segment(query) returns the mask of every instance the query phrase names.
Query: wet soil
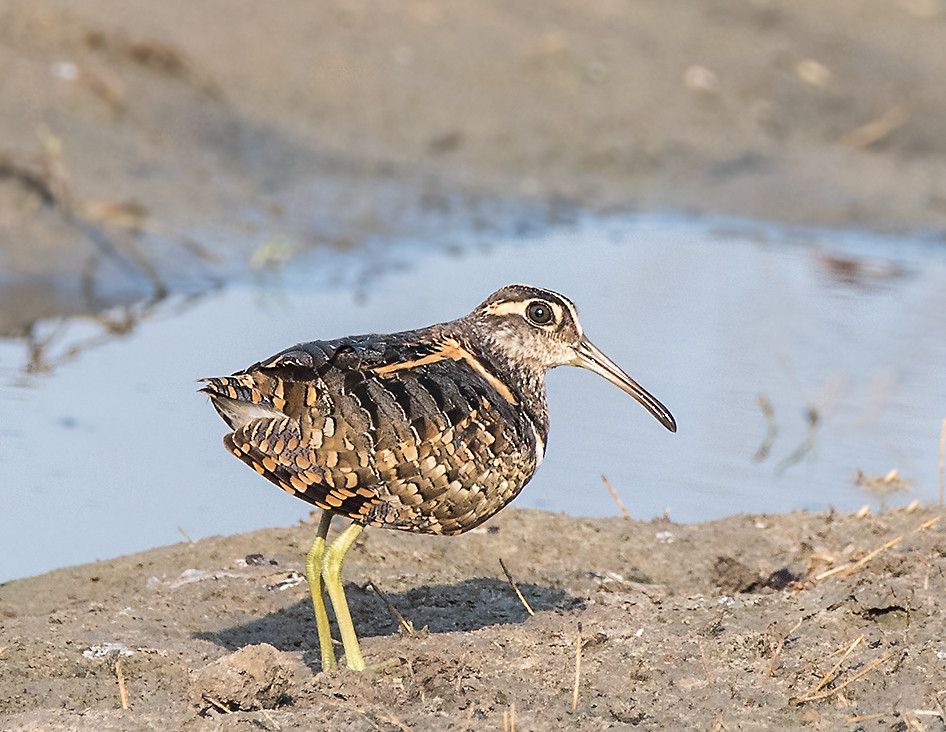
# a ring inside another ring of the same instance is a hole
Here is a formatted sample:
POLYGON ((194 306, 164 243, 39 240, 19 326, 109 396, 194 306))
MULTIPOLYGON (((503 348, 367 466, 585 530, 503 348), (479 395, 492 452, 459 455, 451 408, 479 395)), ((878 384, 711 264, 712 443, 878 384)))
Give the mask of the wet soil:
POLYGON ((416 536, 381 530, 366 530, 346 559, 347 592, 367 663, 379 669, 321 671, 314 617, 301 571, 315 524, 181 544, 7 583, 0 588, 0 725, 5 729, 513 729, 753 729, 784 727, 881 730, 943 729, 946 527, 931 510, 889 510, 878 516, 797 513, 773 516, 738 516, 697 526, 615 519, 591 520, 510 508, 473 533, 451 538, 416 536), (530 614, 501 569, 501 559, 534 614, 530 614), (391 606, 411 625, 403 629, 391 606))
MULTIPOLYGON (((0 16, 0 335, 29 338, 37 321, 210 287, 254 262, 320 246, 350 248, 435 222, 514 226, 521 215, 548 221, 575 207, 600 212, 644 208, 756 217, 788 224, 946 229, 946 96, 946 6, 936 0, 650 2, 407 4, 200 2, 7 0, 0 16)), ((942 639, 946 528, 923 508, 863 517, 833 514, 741 516, 701 525, 572 518, 509 508, 479 531, 449 540, 367 530, 347 559, 348 593, 371 672, 322 671, 301 563, 315 528, 308 525, 182 544, 0 585, 0 726, 4 729, 582 729, 673 728, 945 729, 946 649, 942 639), (501 557, 535 614, 530 615, 499 568, 501 557), (408 633, 368 581, 413 625, 408 633)))

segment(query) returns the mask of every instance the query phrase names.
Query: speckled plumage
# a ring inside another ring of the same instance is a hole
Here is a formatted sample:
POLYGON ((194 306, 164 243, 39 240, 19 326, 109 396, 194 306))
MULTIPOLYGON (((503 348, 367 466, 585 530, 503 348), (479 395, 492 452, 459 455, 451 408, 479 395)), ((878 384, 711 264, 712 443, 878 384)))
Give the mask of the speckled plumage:
POLYGON ((457 534, 477 526, 508 504, 531 478, 542 459, 549 428, 544 379, 547 369, 568 364, 592 369, 635 397, 670 430, 676 430, 671 414, 585 339, 573 304, 561 295, 539 288, 515 285, 498 290, 468 315, 447 323, 389 335, 373 334, 299 344, 231 376, 205 379, 204 391, 232 431, 223 438, 229 451, 285 490, 333 514, 348 516, 358 524, 437 534, 457 534))
MULTIPOLYGON (((482 522, 513 498, 533 474, 540 450, 530 418, 463 360, 450 358, 443 353, 464 351, 488 363, 450 327, 438 327, 391 335, 372 335, 301 344, 233 376, 210 380, 206 389, 234 431, 224 439, 228 449, 285 490, 317 506, 371 525, 428 533, 457 534, 482 522), (243 424, 231 417, 233 399, 273 411, 271 416, 259 416, 243 424)), ((540 440, 545 438, 546 426, 541 424, 540 440)))

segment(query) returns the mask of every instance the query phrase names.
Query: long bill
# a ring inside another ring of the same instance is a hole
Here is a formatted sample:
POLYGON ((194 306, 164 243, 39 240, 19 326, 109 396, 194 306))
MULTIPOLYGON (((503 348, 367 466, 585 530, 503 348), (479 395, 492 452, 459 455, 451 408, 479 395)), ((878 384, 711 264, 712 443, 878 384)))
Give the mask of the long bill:
POLYGON ((676 432, 676 422, 668 409, 622 370, 610 359, 586 338, 582 338, 575 348, 576 358, 570 364, 587 369, 601 376, 633 397, 652 413, 657 420, 671 432, 676 432))

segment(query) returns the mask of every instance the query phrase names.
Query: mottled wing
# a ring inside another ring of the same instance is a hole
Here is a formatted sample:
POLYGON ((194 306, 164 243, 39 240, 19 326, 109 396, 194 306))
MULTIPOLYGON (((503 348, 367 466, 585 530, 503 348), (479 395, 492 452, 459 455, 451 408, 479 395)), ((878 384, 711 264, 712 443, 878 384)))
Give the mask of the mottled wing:
POLYGON ((224 440, 228 449, 271 481, 303 499, 368 524, 428 533, 459 533, 480 523, 512 500, 535 470, 535 435, 520 417, 511 393, 490 374, 471 364, 470 354, 454 340, 436 340, 429 334, 398 334, 302 344, 232 376, 207 380, 204 390, 233 430, 224 440))
POLYGON ((318 506, 363 519, 378 500, 377 477, 369 463, 372 447, 367 422, 358 414, 346 414, 337 389, 346 372, 358 372, 350 354, 351 348, 340 342, 312 342, 294 347, 232 376, 206 379, 203 391, 209 394, 216 409, 233 430, 223 438, 227 449, 258 472, 290 493, 318 506))

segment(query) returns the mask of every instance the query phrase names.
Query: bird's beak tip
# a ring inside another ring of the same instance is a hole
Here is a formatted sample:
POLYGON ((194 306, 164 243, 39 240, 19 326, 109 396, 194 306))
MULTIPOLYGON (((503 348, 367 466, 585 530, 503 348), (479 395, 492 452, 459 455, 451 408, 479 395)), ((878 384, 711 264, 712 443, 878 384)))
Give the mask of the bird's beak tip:
POLYGON ((598 374, 636 399, 667 429, 674 434, 677 430, 677 425, 670 411, 654 397, 626 374, 611 360, 585 338, 576 345, 574 359, 570 361, 571 365, 582 367, 598 374))

